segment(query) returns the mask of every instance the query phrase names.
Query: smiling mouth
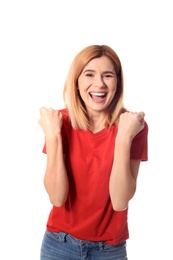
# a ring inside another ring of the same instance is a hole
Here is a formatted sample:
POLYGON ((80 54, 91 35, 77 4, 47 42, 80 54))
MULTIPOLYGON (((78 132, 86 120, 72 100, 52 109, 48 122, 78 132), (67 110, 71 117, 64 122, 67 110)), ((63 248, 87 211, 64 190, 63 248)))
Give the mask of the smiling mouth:
POLYGON ((106 97, 107 93, 106 92, 102 93, 98 92, 91 92, 89 93, 92 98, 96 98, 103 99, 106 97))

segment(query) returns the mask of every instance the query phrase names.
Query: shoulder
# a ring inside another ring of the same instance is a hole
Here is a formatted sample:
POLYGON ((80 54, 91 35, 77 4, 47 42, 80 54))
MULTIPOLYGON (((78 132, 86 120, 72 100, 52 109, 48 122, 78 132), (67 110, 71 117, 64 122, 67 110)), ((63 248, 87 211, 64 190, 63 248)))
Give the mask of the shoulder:
POLYGON ((62 114, 63 122, 65 122, 66 124, 66 122, 70 123, 70 119, 69 115, 68 110, 67 108, 65 108, 57 110, 62 114))
POLYGON ((145 119, 144 124, 144 130, 147 134, 148 132, 148 124, 145 119))
POLYGON ((67 108, 65 108, 57 110, 62 114, 63 123, 62 126, 62 133, 68 133, 72 131, 72 128, 70 119, 69 115, 68 110, 67 108))
POLYGON ((65 108, 57 110, 61 113, 62 113, 63 118, 69 117, 68 116, 68 112, 67 108, 65 108))

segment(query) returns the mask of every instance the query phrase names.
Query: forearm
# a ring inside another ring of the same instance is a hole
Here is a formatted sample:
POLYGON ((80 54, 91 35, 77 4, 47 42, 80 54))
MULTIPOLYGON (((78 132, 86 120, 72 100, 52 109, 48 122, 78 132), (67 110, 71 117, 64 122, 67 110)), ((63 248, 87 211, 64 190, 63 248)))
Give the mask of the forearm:
POLYGON ((64 159, 61 134, 57 137, 46 137, 47 162, 46 170, 44 178, 44 184, 47 192, 49 196, 50 201, 53 205, 58 207, 63 205, 65 202, 67 197, 68 191, 68 180, 64 159))
POLYGON ((132 198, 135 192, 136 188, 136 182, 133 177, 131 172, 130 163, 130 156, 131 140, 121 139, 117 138, 115 143, 114 158, 113 165, 110 178, 110 195, 112 203, 114 210, 120 211, 121 210, 125 209, 128 205, 129 200, 132 198))

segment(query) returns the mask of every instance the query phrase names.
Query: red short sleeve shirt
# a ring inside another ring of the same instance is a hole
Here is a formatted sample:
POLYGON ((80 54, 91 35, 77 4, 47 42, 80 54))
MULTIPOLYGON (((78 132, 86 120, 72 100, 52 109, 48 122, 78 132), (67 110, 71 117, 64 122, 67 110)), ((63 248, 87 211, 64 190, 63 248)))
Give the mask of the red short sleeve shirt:
MULTIPOLYGON (((63 117, 62 135, 63 139, 63 148, 66 155, 66 164, 69 181, 69 195, 65 204, 61 207, 57 207, 53 206, 47 222, 47 229, 52 232, 66 232, 77 238, 84 240, 97 241, 105 241, 111 245, 117 244, 129 238, 129 235, 127 219, 128 209, 118 212, 113 210, 109 194, 109 180, 112 167, 114 151, 114 145, 117 132, 117 126, 113 126, 109 129, 105 128, 99 132, 94 134, 89 131, 77 130, 72 129, 70 122, 69 122, 66 109, 61 110, 63 117)), ((143 161, 148 160, 148 150, 147 143, 148 127, 145 121, 145 127, 133 140, 131 148, 131 158, 143 161)), ((46 147, 44 147, 43 152, 46 152, 46 147)))

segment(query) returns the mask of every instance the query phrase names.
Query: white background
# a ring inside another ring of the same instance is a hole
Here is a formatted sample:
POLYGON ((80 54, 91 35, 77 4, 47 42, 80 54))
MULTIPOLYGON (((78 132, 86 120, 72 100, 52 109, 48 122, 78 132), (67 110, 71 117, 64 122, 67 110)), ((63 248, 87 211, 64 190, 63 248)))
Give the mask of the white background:
POLYGON ((64 107, 62 96, 63 87, 69 67, 75 55, 84 47, 91 44, 108 44, 118 53, 123 65, 125 81, 125 105, 130 109, 136 111, 143 110, 146 114, 146 120, 149 126, 149 161, 141 164, 136 195, 130 203, 129 220, 130 239, 128 241, 128 250, 129 260, 161 260, 172 259, 172 240, 173 226, 172 199, 173 195, 172 186, 172 159, 173 141, 172 134, 173 130, 172 117, 173 59, 173 21, 171 0, 155 1, 130 0, 125 1, 107 0, 70 1, 46 0, 15 1, 1 0, 0 5, 0 163, 0 234, 1 240, 0 259, 7 260, 11 259, 22 260, 39 260, 40 247, 48 216, 51 207, 43 185, 43 178, 45 167, 45 156, 41 153, 44 141, 43 133, 38 123, 40 106, 51 106, 58 109, 64 107))

